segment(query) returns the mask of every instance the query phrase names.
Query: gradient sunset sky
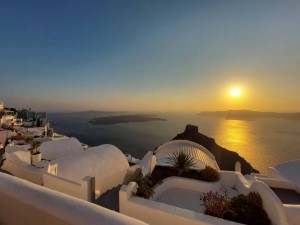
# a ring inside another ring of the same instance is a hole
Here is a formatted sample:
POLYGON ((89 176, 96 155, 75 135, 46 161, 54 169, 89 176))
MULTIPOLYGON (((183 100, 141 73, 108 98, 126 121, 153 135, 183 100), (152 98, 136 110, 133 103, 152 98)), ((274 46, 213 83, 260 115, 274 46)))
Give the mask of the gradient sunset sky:
POLYGON ((176 1, 172 0, 148 1, 139 0, 135 1, 69 1, 65 0, 49 1, 0 1, 0 99, 9 107, 21 107, 50 111, 101 110, 155 111, 191 111, 200 112, 206 110, 248 109, 262 111, 300 111, 300 1, 254 0, 248 1, 240 0, 230 1, 200 0, 176 1), (234 97, 230 96, 230 90, 236 86, 241 92, 240 96, 234 97))

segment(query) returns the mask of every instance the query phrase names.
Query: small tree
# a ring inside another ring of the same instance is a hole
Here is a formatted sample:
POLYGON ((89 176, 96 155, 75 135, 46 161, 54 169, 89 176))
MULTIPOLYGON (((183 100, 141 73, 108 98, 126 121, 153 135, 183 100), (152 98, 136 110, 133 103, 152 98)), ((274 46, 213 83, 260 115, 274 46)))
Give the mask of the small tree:
POLYGON ((36 154, 40 153, 38 150, 39 145, 40 147, 40 142, 33 141, 31 144, 31 146, 32 146, 30 150, 31 150, 31 154, 36 154))
POLYGON ((192 155, 181 151, 182 152, 176 152, 174 153, 169 157, 171 161, 171 163, 174 168, 178 173, 178 177, 179 175, 180 177, 183 172, 187 172, 190 168, 191 167, 195 165, 195 163, 194 159, 192 155))
POLYGON ((33 140, 33 137, 25 137, 24 139, 26 143, 31 144, 32 144, 33 140))

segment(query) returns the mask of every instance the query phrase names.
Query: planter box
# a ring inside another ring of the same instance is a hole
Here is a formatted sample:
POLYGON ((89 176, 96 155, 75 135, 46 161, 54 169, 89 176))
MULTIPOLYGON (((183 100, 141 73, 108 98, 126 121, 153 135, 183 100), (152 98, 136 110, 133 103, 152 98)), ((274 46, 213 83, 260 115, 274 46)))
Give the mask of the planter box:
POLYGON ((41 161, 42 155, 41 157, 41 153, 34 153, 36 154, 31 154, 31 164, 33 164, 33 165, 38 162, 41 161))

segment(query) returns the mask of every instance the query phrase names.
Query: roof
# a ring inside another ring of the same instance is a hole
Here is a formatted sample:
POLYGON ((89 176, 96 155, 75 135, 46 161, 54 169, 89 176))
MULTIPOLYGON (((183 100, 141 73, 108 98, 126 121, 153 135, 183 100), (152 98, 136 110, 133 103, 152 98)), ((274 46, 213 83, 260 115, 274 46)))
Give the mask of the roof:
POLYGON ((215 169, 219 170, 219 167, 217 163, 213 154, 204 147, 201 145, 197 144, 197 143, 186 140, 173 140, 171 141, 166 143, 158 147, 155 153, 157 160, 157 164, 167 164, 167 166, 170 162, 170 157, 173 153, 182 151, 186 153, 191 154, 196 161, 195 168, 202 169, 206 166, 209 166, 215 169))
POLYGON ((72 137, 73 138, 69 138, 58 140, 43 142, 39 148, 38 148, 41 153, 42 153, 42 158, 44 159, 51 160, 55 160, 63 157, 69 155, 80 153, 84 151, 84 150, 81 144, 77 139, 72 137))
POLYGON ((72 155, 52 161, 51 164, 57 164, 57 176, 65 178, 74 181, 78 182, 82 180, 85 176, 91 176, 95 177, 96 184, 117 173, 125 170, 129 168, 128 162, 124 154, 116 147, 112 145, 107 144, 89 148, 83 152, 78 154, 72 155))

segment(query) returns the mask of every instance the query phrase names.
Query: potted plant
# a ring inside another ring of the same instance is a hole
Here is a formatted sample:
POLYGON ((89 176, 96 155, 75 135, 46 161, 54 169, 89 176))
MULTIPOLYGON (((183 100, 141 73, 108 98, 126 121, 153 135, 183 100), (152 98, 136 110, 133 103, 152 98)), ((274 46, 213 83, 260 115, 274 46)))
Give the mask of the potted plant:
POLYGON ((33 164, 33 165, 37 162, 41 161, 41 154, 38 150, 39 145, 40 147, 40 143, 38 142, 32 142, 31 146, 32 146, 30 150, 31 152, 31 164, 33 164))
POLYGON ((153 186, 152 179, 151 175, 149 174, 145 176, 141 173, 132 181, 134 181, 136 182, 138 186, 137 191, 134 195, 140 197, 147 199, 149 199, 153 196, 154 192, 153 186))

